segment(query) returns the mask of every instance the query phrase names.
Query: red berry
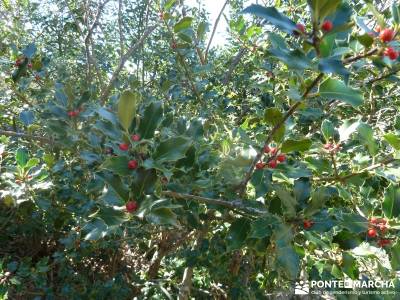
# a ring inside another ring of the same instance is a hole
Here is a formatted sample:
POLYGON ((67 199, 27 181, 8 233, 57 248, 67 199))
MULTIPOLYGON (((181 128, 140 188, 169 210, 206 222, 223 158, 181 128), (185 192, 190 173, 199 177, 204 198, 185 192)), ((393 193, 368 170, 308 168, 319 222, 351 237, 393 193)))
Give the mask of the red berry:
POLYGON ((371 217, 369 221, 371 224, 377 224, 378 223, 378 219, 375 217, 371 217))
POLYGON ((329 150, 333 148, 333 147, 332 143, 327 143, 323 145, 323 147, 325 150, 329 150))
POLYGON ((133 200, 129 201, 126 204, 126 210, 130 213, 131 213, 137 210, 138 206, 137 202, 133 200))
POLYGON ((137 134, 135 134, 131 136, 131 139, 136 142, 140 140, 140 136, 137 134))
POLYGON ((378 227, 381 232, 384 233, 386 232, 387 228, 385 224, 378 224, 378 227))
POLYGON ((277 148, 273 147, 271 149, 270 147, 270 152, 273 157, 277 152, 277 148))
POLYGON ((328 32, 332 30, 333 28, 333 23, 329 20, 325 20, 327 21, 324 21, 321 27, 323 31, 328 32))
POLYGON ((390 42, 394 37, 394 31, 391 29, 386 28, 381 31, 379 36, 382 42, 390 42))
POLYGON ((309 229, 313 226, 314 222, 310 220, 304 220, 303 222, 303 226, 305 229, 309 229))
POLYGON ((390 47, 386 49, 385 48, 384 55, 389 57, 391 60, 395 60, 397 59, 399 55, 398 52, 397 52, 391 47, 390 47))
POLYGON ((268 167, 273 169, 276 168, 277 164, 277 160, 272 160, 268 162, 268 167))
POLYGON ((372 228, 368 230, 367 233, 368 237, 373 238, 375 238, 377 235, 377 233, 375 229, 372 228))
POLYGON ((390 244, 391 242, 390 240, 386 239, 381 239, 378 241, 378 245, 381 247, 383 247, 390 244))
POLYGON ((32 63, 30 61, 27 66, 28 68, 32 68, 32 63))
POLYGON ((277 156, 277 160, 280 162, 284 162, 286 159, 286 155, 283 153, 282 153, 277 156))
POLYGON ((303 34, 305 33, 305 26, 303 24, 299 23, 298 23, 297 22, 296 27, 298 30, 299 31, 303 34))
POLYGON ((119 149, 123 151, 127 151, 129 148, 129 144, 125 143, 123 143, 119 145, 119 149))
POLYGON ((264 168, 265 167, 265 163, 261 162, 259 162, 255 165, 256 169, 258 169, 259 170, 264 168))
POLYGON ((131 169, 136 169, 138 167, 138 163, 137 160, 130 160, 128 163, 128 168, 131 169))
POLYGON ((381 33, 381 28, 378 24, 375 28, 375 31, 379 33, 380 31, 381 33))
POLYGON ((266 147, 265 145, 263 149, 264 153, 269 153, 271 150, 269 146, 267 144, 266 147))
POLYGON ((76 117, 79 113, 79 112, 75 110, 73 111, 69 111, 68 114, 69 117, 76 117))
POLYGON ((15 62, 15 66, 17 67, 21 65, 21 60, 19 59, 18 58, 15 62))
POLYGON ((164 20, 165 16, 163 12, 160 12, 159 15, 160 19, 163 20, 164 20))

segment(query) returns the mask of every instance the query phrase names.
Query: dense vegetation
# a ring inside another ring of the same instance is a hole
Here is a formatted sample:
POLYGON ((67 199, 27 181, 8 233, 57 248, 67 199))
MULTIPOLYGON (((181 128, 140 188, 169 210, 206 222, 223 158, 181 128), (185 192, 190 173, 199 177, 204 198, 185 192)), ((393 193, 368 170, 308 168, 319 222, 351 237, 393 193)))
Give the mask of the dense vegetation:
MULTIPOLYGON (((399 293, 400 247, 400 171, 399 54, 400 6, 394 2, 329 0, 264 1, 263 5, 245 5, 239 0, 227 1, 214 25, 209 23, 205 7, 188 7, 183 0, 154 1, 102 0, 0 0, 0 299, 190 299, 264 299, 280 293, 285 300, 294 294, 295 282, 311 280, 365 279, 391 280, 399 293), (224 47, 210 47, 215 28, 229 10, 229 39, 224 47)), ((394 299, 392 294, 375 298, 394 299)))

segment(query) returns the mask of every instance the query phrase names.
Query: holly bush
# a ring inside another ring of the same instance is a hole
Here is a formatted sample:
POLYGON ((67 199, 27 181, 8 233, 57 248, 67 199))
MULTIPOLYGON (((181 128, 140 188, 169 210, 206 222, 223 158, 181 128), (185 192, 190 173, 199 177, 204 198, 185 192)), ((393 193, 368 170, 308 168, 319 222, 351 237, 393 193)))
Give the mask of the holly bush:
MULTIPOLYGON (((266 299, 278 294, 289 299, 294 295, 295 282, 315 280, 389 280, 393 282, 392 293, 399 291, 400 249, 400 191, 399 152, 400 148, 399 55, 400 6, 396 2, 330 0, 270 1, 245 6, 242 1, 226 1, 215 23, 210 23, 204 6, 189 7, 182 1, 70 0, 16 1, 3 0, 0 4, 0 107, 1 111, 0 146, 0 295, 1 299, 200 299, 266 299), (211 47, 215 30, 224 16, 229 23, 229 36, 224 46, 211 47)), ((394 299, 392 294, 375 297, 394 299)))

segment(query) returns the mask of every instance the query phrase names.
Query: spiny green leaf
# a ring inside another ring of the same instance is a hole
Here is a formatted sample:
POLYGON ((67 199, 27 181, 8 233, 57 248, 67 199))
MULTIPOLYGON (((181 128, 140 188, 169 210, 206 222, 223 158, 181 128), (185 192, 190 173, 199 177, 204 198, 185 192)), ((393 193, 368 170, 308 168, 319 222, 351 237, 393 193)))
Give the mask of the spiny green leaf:
POLYGON ((386 217, 391 218, 396 218, 400 216, 400 188, 392 184, 385 190, 384 199, 384 200, 382 204, 382 209, 386 217))
POLYGON ((131 173, 131 171, 128 167, 128 158, 125 156, 114 156, 116 157, 111 157, 107 158, 101 166, 101 168, 109 170, 116 174, 123 176, 125 176, 131 173))
POLYGON ((393 133, 388 133, 383 136, 386 141, 396 150, 400 150, 400 137, 393 133))
POLYGON ((153 137, 155 131, 161 122, 162 121, 163 111, 162 103, 160 102, 151 102, 146 108, 144 112, 143 117, 140 121, 140 125, 139 126, 138 131, 140 135, 143 139, 148 139, 153 137))
POLYGON ((266 7, 259 5, 253 4, 243 10, 243 13, 247 13, 255 15, 263 18, 267 21, 273 25, 286 32, 292 34, 297 28, 295 23, 286 16, 282 14, 274 7, 266 7))
POLYGON ((135 117, 136 113, 136 107, 140 100, 140 95, 136 92, 134 93, 130 91, 124 91, 121 95, 119 99, 118 106, 118 114, 119 120, 123 128, 127 131, 128 131, 134 117, 135 117))
POLYGON ((361 91, 356 89, 351 88, 347 86, 342 82, 336 79, 328 78, 320 85, 319 90, 320 96, 327 99, 335 99, 340 100, 353 106, 353 107, 357 107, 363 103, 363 97, 361 91))
POLYGON ((159 163, 164 162, 176 161, 184 157, 186 152, 190 146, 192 142, 187 138, 181 136, 177 137, 171 138, 160 143, 157 148, 155 152, 153 157, 155 161, 159 163))
POLYGON ((306 139, 298 140, 290 139, 286 140, 282 143, 281 150, 283 152, 287 153, 295 151, 305 151, 309 150, 312 144, 312 143, 311 139, 304 138, 306 139))
POLYGON ((175 24, 174 28, 174 32, 176 33, 185 29, 189 28, 191 26, 193 19, 192 17, 183 17, 179 22, 175 24))

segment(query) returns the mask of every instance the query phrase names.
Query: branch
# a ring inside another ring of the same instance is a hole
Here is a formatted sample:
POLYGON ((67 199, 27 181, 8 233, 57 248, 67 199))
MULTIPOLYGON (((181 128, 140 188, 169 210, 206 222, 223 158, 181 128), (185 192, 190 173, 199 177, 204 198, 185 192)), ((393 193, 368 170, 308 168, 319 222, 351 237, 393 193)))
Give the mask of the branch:
POLYGON ((394 75, 400 71, 400 68, 396 68, 398 69, 395 69, 391 71, 376 78, 370 80, 364 83, 364 85, 369 84, 371 84, 386 78, 391 76, 394 75))
POLYGON ((135 44, 130 47, 127 51, 121 58, 119 64, 116 69, 113 73, 110 80, 100 97, 100 104, 104 104, 109 95, 112 88, 113 84, 116 80, 119 74, 123 68, 126 62, 138 48, 142 46, 146 39, 156 28, 156 26, 149 26, 144 32, 142 36, 135 44))
POLYGON ((110 0, 105 0, 104 2, 100 4, 97 10, 97 12, 94 21, 90 27, 88 28, 88 32, 85 38, 85 40, 89 40, 94 30, 99 23, 98 24, 101 15, 105 6, 110 0))
POLYGON ((211 35, 207 46, 205 52, 204 57, 204 61, 207 62, 208 55, 209 49, 211 45, 213 39, 216 32, 217 27, 224 10, 229 1, 230 0, 226 0, 221 9, 218 16, 217 16, 216 20, 214 24, 213 30, 211 35))
POLYGON ((230 78, 234 70, 240 61, 243 56, 247 51, 247 49, 243 47, 242 47, 236 55, 232 61, 231 65, 229 67, 228 71, 225 76, 222 82, 225 86, 230 80, 230 78))
MULTIPOLYGON (((275 134, 281 127, 291 115, 293 115, 296 110, 302 103, 302 101, 298 101, 292 105, 283 117, 272 129, 268 135, 264 144, 264 145, 253 160, 251 165, 239 187, 239 192, 240 196, 244 192, 248 182, 250 180, 255 168, 255 166, 262 157, 264 153, 264 147, 269 145, 273 138, 275 134)), ((324 73, 320 73, 305 91, 302 96, 302 99, 305 99, 322 78, 324 73)))
POLYGON ((220 199, 215 199, 198 196, 194 195, 179 193, 171 191, 163 191, 162 194, 176 199, 179 200, 191 200, 207 204, 219 205, 228 208, 241 210, 251 214, 255 214, 260 215, 265 213, 267 211, 257 209, 257 208, 246 207, 242 200, 238 200, 228 201, 220 199))
POLYGON ((325 182, 334 181, 343 182, 355 176, 360 175, 366 172, 371 171, 378 168, 386 165, 396 160, 395 158, 391 157, 388 158, 380 162, 364 168, 357 172, 349 174, 345 176, 339 176, 327 177, 315 178, 312 180, 317 181, 327 181, 325 182))
POLYGON ((343 64, 348 64, 350 63, 372 55, 378 52, 378 48, 372 48, 371 50, 363 54, 360 54, 353 57, 348 58, 344 60, 343 59, 343 64))
POLYGON ((118 5, 118 24, 119 28, 120 50, 120 57, 122 57, 124 52, 124 43, 123 32, 122 15, 122 0, 119 0, 118 5))
POLYGON ((42 142, 50 143, 54 143, 53 142, 51 139, 44 137, 40 136, 36 136, 24 133, 17 132, 11 131, 0 130, 0 136, 2 135, 7 136, 11 136, 19 138, 25 138, 31 140, 38 140, 42 142))

